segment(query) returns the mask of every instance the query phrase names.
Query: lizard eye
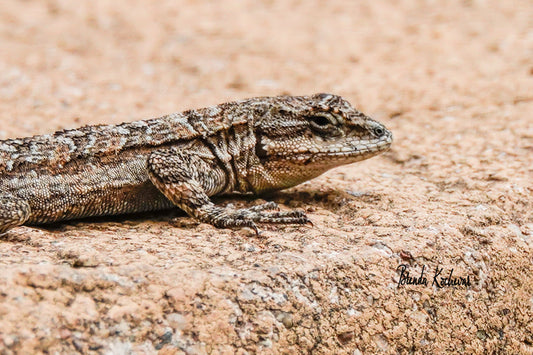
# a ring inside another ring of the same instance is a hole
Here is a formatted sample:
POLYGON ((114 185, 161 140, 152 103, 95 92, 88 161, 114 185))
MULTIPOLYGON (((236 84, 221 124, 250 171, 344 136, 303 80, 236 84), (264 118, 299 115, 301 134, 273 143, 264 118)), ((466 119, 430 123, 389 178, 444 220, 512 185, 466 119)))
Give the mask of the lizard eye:
POLYGON ((376 136, 380 137, 384 134, 384 130, 382 128, 378 127, 374 129, 374 132, 376 136))

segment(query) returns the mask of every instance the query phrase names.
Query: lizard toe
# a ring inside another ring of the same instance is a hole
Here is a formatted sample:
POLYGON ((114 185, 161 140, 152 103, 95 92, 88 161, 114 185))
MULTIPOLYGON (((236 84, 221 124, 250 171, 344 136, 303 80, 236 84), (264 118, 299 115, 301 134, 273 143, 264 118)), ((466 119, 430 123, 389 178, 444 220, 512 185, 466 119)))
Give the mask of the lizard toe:
POLYGON ((256 212, 268 210, 279 210, 279 206, 277 203, 270 201, 272 202, 267 202, 259 205, 248 208, 247 210, 252 211, 256 211, 256 212))

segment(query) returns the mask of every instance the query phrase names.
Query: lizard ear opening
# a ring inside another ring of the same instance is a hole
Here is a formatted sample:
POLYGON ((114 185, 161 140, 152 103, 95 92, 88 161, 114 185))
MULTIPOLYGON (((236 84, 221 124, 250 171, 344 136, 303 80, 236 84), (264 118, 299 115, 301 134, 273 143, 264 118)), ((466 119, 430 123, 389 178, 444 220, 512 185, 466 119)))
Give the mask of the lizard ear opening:
POLYGON ((257 157, 261 158, 265 158, 269 155, 268 154, 262 141, 262 136, 258 136, 257 139, 255 146, 255 153, 257 157))
POLYGON ((323 127, 326 126, 331 123, 329 119, 327 117, 321 116, 310 116, 308 119, 316 125, 319 126, 323 127))
POLYGON ((318 133, 328 133, 333 131, 336 127, 336 123, 334 118, 326 114, 320 115, 322 114, 318 114, 306 117, 309 122, 309 125, 311 129, 318 133))

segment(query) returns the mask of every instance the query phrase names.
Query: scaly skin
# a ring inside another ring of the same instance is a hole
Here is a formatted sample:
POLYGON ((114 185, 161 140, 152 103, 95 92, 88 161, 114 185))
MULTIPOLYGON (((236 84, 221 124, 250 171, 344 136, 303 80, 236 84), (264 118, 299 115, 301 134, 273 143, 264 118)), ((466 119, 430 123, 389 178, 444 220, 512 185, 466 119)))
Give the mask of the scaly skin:
POLYGON ((208 197, 236 192, 259 194, 291 187, 313 178, 334 167, 370 158, 388 149, 392 141, 392 134, 382 125, 356 110, 340 96, 320 94, 312 96, 286 96, 254 98, 147 120, 115 125, 100 125, 60 131, 53 134, 0 141, 0 232, 25 224, 38 224, 91 216, 111 215, 161 209, 177 206, 199 220, 222 228, 247 226, 257 230, 256 223, 303 224, 310 220, 300 211, 279 212, 274 203, 237 210, 214 205, 208 197))

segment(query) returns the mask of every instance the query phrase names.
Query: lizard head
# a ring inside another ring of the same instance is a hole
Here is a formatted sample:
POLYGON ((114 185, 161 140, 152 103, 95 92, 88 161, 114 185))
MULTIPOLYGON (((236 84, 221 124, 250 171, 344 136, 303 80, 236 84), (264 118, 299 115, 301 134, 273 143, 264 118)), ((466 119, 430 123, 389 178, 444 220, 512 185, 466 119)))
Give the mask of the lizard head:
POLYGON ((262 111, 262 115, 255 121, 256 141, 256 155, 275 181, 273 189, 285 188, 313 178, 334 167, 367 159, 389 149, 392 142, 392 133, 383 125, 355 109, 342 97, 329 94, 317 94, 317 95, 296 97, 284 96, 274 97, 262 111))

